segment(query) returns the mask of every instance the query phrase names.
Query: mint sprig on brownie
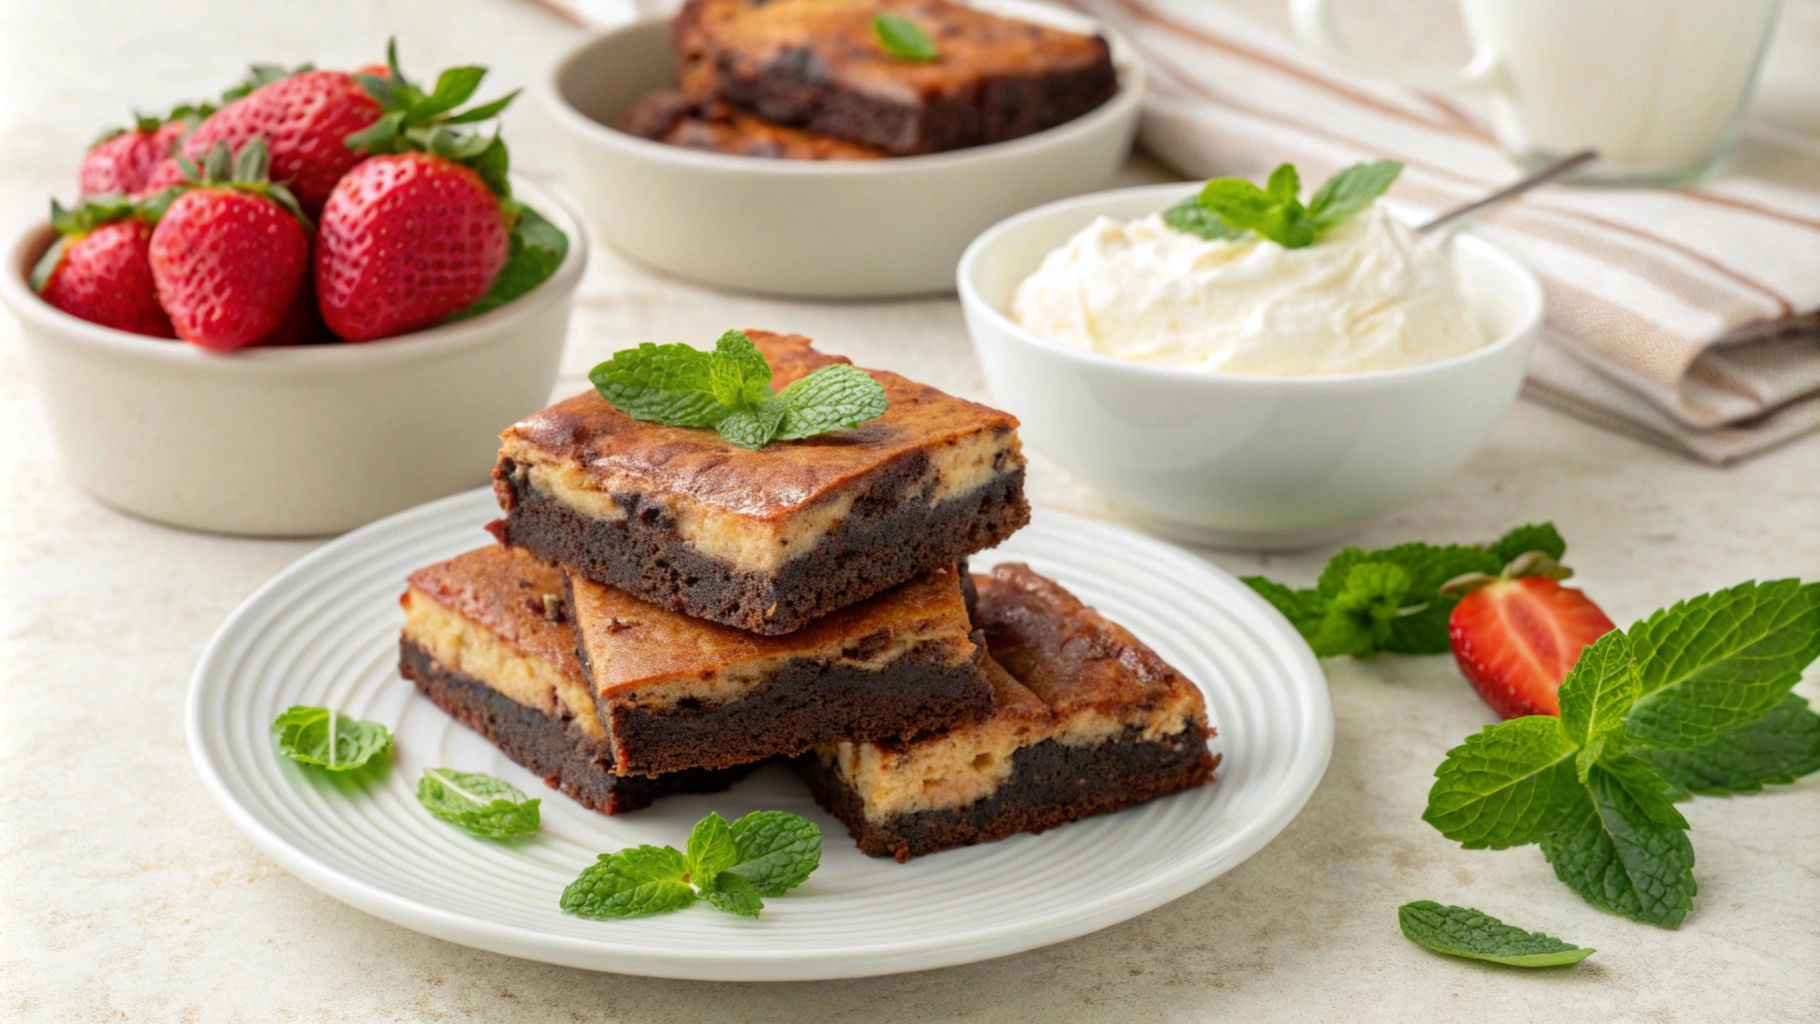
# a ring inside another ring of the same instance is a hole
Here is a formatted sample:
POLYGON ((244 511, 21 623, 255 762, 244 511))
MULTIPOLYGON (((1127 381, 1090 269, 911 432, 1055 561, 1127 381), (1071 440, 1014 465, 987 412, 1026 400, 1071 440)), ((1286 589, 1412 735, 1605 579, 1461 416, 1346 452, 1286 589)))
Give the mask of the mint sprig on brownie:
POLYGON ((759 450, 774 441, 799 440, 836 430, 850 428, 883 415, 889 404, 885 390, 863 371, 848 364, 826 365, 777 392, 771 388, 772 367, 746 334, 736 330, 724 332, 711 354, 684 344, 644 344, 620 351, 589 373, 600 396, 634 419, 673 426, 716 429, 724 440, 749 450, 759 450))

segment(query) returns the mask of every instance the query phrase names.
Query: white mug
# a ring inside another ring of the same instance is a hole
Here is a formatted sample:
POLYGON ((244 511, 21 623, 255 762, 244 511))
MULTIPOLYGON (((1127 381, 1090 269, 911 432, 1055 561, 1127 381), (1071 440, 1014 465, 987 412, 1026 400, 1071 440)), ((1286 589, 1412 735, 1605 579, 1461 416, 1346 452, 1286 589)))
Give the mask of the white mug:
POLYGON ((1349 69, 1436 92, 1481 93, 1488 97, 1493 129, 1503 147, 1520 164, 1531 167, 1588 147, 1601 155, 1577 180, 1614 184, 1666 184, 1693 181, 1717 168, 1737 138, 1781 0, 1460 0, 1463 20, 1475 55, 1458 70, 1427 70, 1364 58, 1349 49, 1334 30, 1331 0, 1291 0, 1290 11, 1297 34, 1319 53, 1349 69))

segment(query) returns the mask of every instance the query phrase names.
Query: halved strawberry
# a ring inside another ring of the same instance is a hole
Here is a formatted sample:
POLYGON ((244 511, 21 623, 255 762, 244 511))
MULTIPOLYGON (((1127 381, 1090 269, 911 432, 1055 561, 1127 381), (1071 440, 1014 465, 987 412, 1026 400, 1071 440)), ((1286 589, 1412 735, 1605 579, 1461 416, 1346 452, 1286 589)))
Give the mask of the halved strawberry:
POLYGON ((1609 617, 1580 590, 1564 587, 1549 575, 1512 575, 1464 580, 1454 590, 1472 588, 1453 610, 1449 622, 1449 633, 1457 664, 1481 696, 1502 718, 1558 714, 1557 691, 1585 647, 1615 628, 1609 617))

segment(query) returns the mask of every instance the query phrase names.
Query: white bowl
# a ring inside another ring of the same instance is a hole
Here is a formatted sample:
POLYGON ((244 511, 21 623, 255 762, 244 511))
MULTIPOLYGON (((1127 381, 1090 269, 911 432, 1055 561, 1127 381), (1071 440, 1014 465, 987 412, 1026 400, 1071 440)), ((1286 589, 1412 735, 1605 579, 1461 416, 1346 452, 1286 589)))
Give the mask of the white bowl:
POLYGON ((571 208, 552 194, 514 178, 514 191, 568 235, 570 247, 562 266, 533 292, 474 319, 385 340, 213 353, 181 341, 150 338, 102 327, 68 315, 43 302, 28 286, 29 269, 55 236, 48 224, 35 224, 17 239, 0 280, 0 297, 21 321, 37 391, 70 478, 97 498, 122 510, 174 526, 236 534, 290 536, 340 532, 395 512, 484 482, 495 460, 499 430, 545 404, 557 374, 574 292, 587 262, 587 238, 571 208))
POLYGON ((1214 374, 1132 363, 1039 340, 1007 316, 1013 291, 1044 257, 1099 215, 1128 220, 1161 210, 1195 192, 1198 185, 1168 184, 1111 191, 1051 204, 1009 219, 984 233, 967 249, 958 269, 958 287, 970 336, 997 402, 1022 420, 1021 435, 1038 451, 1123 506, 1147 526, 1180 539, 1231 547, 1294 549, 1331 540, 1432 490, 1462 466, 1488 439, 1515 400, 1541 319, 1544 299, 1536 277, 1508 253, 1469 233, 1457 236, 1451 249, 1455 272, 1490 344, 1454 358, 1406 369, 1341 376, 1308 377, 1214 374))
POLYGON ((1134 135, 1145 81, 1141 65, 1121 39, 1098 22, 1027 0, 980 0, 984 10, 1106 36, 1120 75, 1120 92, 1081 118, 1021 139, 947 153, 862 161, 800 161, 719 154, 657 143, 612 128, 635 100, 652 91, 676 87, 676 69, 668 20, 637 22, 584 40, 556 64, 539 94, 566 138, 571 185, 600 238, 641 263, 693 281, 734 289, 815 298, 886 297, 951 290, 955 263, 970 240, 994 222, 1031 206, 1105 187, 1125 160, 1134 135))

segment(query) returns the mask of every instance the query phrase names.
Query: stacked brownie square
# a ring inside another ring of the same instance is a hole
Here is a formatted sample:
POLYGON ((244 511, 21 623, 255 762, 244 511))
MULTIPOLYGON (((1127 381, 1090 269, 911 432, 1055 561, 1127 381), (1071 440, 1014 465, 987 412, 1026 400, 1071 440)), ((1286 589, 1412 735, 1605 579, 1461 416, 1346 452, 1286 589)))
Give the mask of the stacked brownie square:
POLYGON ((681 71, 680 90, 647 95, 626 115, 623 125, 629 132, 666 143, 744 155, 800 159, 866 159, 934 153, 1013 139, 1062 124, 1097 108, 1116 93, 1119 81, 1105 39, 1000 16, 949 0, 687 0, 674 22, 674 40, 681 71), (933 53, 908 60, 881 47, 874 21, 882 16, 904 19, 930 38, 933 53))
MULTIPOLYGON (((494 484, 505 517, 491 527, 501 542, 415 573, 406 592, 401 669, 428 697, 564 792, 607 814, 635 809, 666 793, 712 791, 766 760, 789 759, 868 853, 905 857, 1055 825, 1207 781, 1213 768, 1200 692, 1129 634, 1027 568, 1002 566, 989 576, 969 576, 965 557, 1001 542, 1029 520, 1014 418, 883 371, 865 371, 887 394, 887 412, 852 429, 748 451, 709 431, 637 421, 592 391, 556 404, 505 431, 494 484)), ((780 388, 842 358, 819 353, 806 338, 749 332, 780 388)))

